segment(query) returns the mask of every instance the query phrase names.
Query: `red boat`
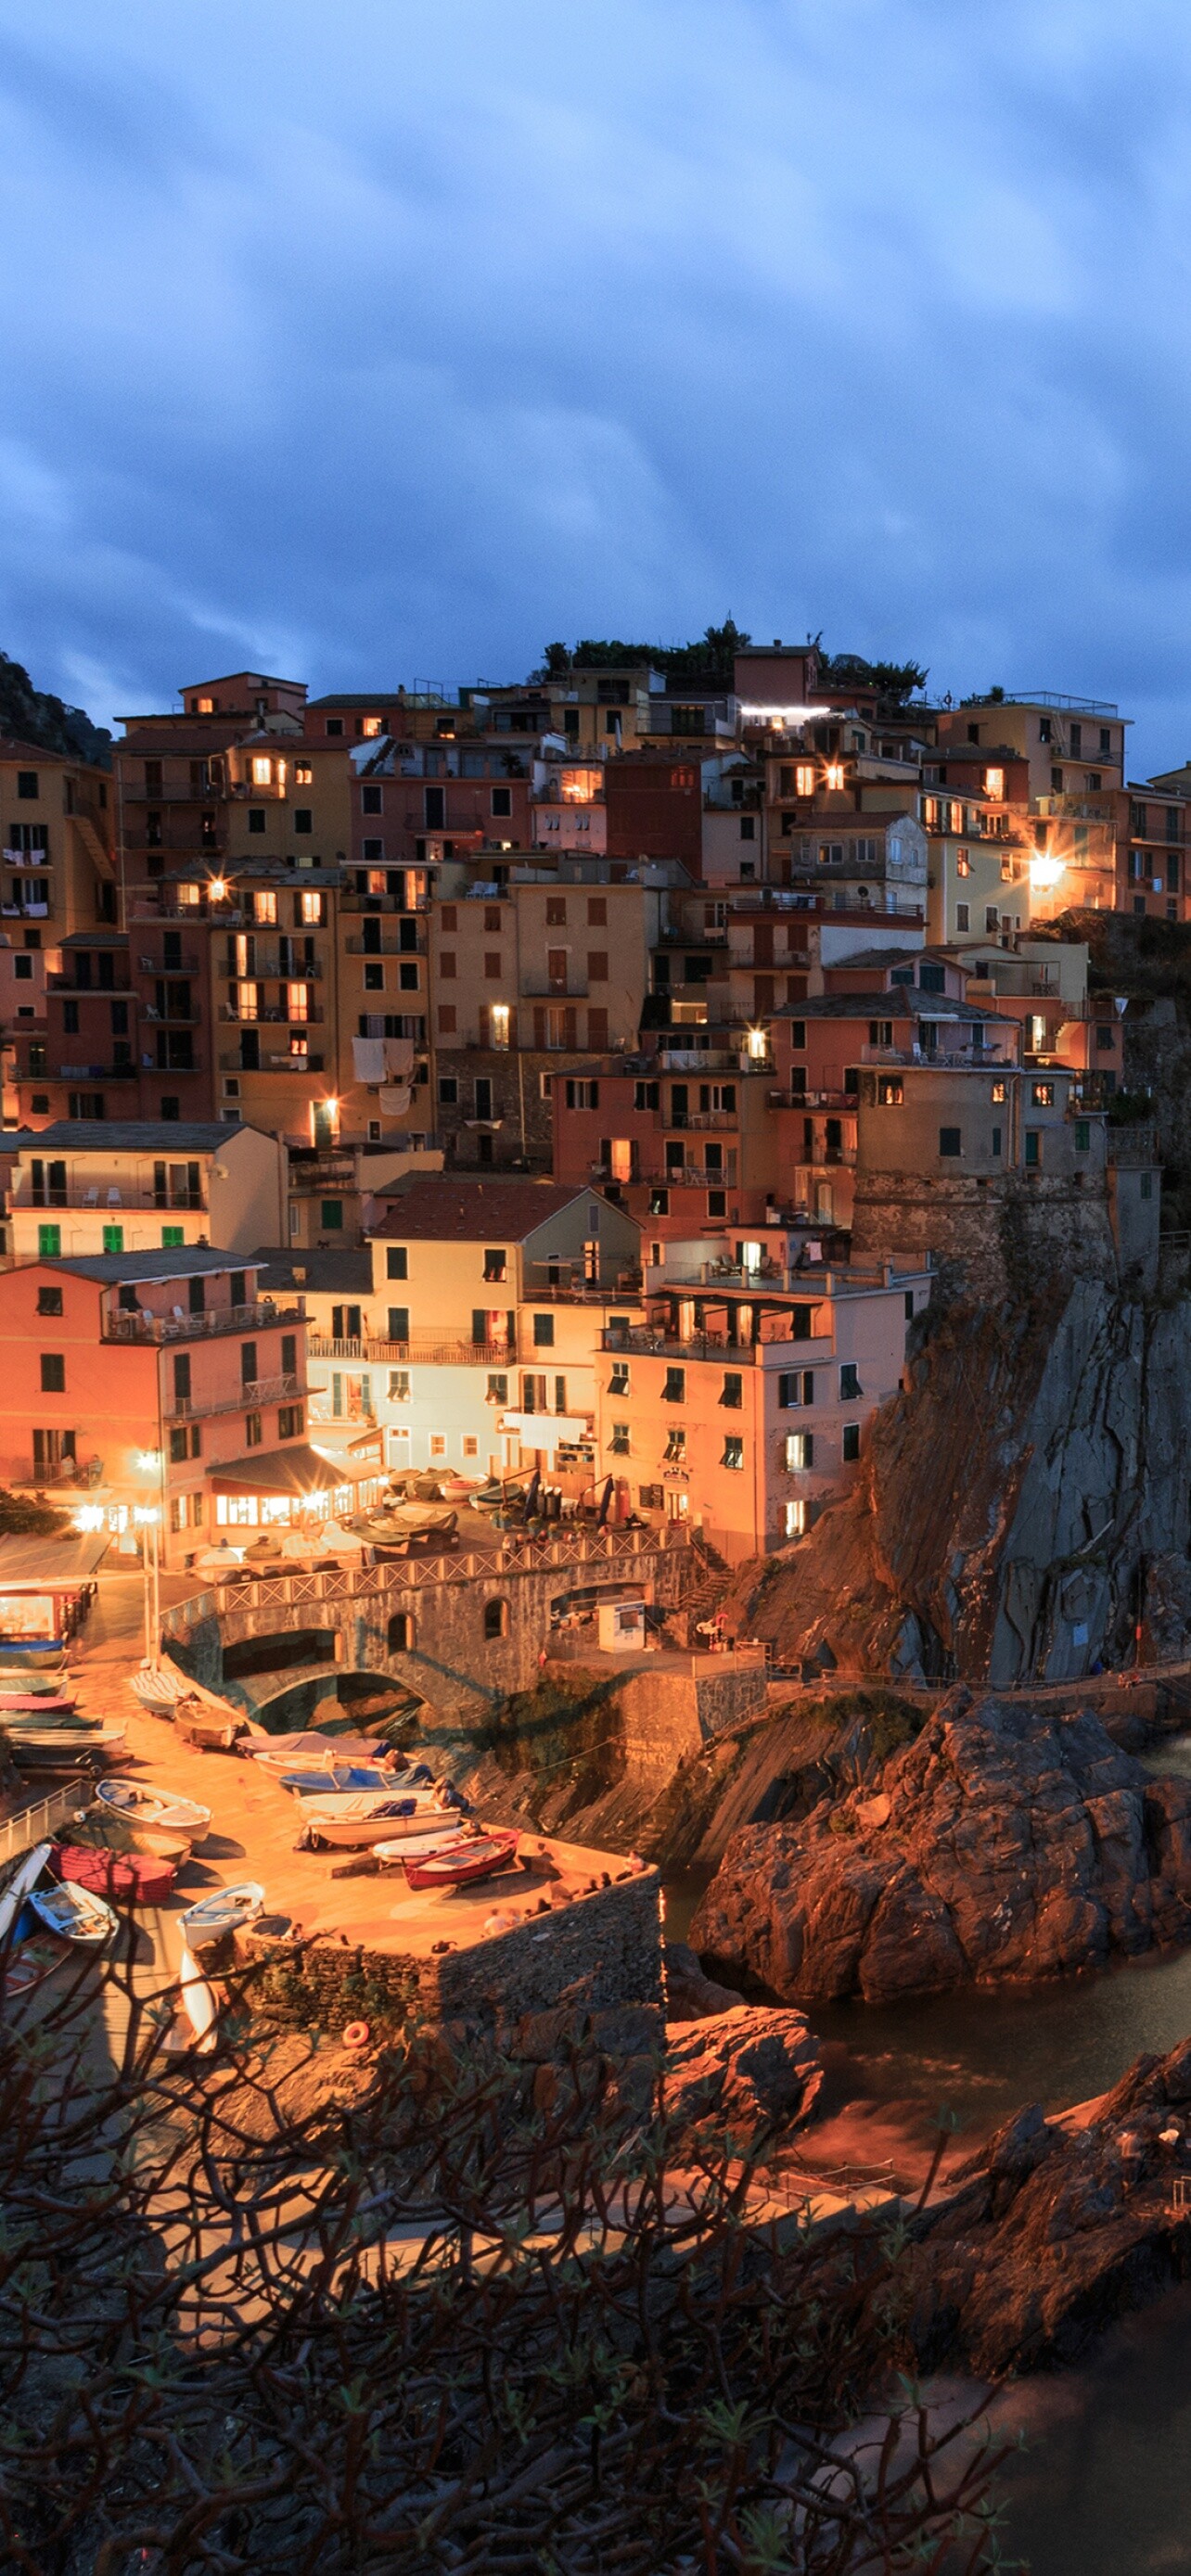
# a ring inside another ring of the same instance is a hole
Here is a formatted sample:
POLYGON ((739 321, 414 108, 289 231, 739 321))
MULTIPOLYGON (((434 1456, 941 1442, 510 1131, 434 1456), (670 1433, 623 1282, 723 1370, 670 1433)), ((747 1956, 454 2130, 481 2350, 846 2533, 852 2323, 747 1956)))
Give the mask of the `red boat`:
POLYGON ((425 1890, 480 1881, 508 1866, 516 1857, 519 1840, 517 1831, 498 1831, 464 1841, 447 1849, 404 1863, 407 1883, 411 1889, 425 1890))
POLYGON ((172 1891, 176 1875, 175 1865, 158 1857, 95 1847, 63 1844, 56 1851, 57 1873, 64 1882, 79 1884, 97 1894, 138 1905, 161 1905, 172 1891))

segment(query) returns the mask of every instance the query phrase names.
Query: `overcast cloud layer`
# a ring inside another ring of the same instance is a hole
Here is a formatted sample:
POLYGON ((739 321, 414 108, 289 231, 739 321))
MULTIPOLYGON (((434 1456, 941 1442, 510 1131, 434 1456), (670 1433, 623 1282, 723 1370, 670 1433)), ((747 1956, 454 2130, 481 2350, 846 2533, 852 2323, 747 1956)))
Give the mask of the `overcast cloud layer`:
POLYGON ((0 0, 0 153, 6 209, 0 271, 0 644, 101 719, 170 702, 180 683, 252 662, 323 688, 521 676, 551 637, 612 633, 679 641, 728 613, 765 640, 822 629, 828 647, 929 662, 933 689, 1039 685, 1115 699, 1136 718, 1136 775, 1191 755, 1191 12, 1177 0, 1144 0, 1128 14, 1097 0, 607 0, 582 11, 526 0, 208 2, 203 11, 49 0, 37 14, 0 0))

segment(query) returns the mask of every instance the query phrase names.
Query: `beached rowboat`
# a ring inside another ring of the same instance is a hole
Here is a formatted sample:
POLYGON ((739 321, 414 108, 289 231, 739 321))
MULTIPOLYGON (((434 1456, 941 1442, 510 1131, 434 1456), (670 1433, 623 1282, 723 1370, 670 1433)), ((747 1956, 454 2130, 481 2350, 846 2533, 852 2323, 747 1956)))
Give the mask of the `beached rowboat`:
POLYGON ((21 1856, 14 1871, 0 1892, 0 1945, 11 1937, 23 1904, 42 1873, 51 1854, 52 1845, 47 1839, 21 1856))
POLYGON ((364 1792, 341 1796, 300 1797, 297 1803, 312 1847, 356 1848, 387 1838, 403 1838, 409 1832, 452 1821, 433 1793, 416 1793, 404 1798, 378 1792, 364 1792))
POLYGON ((406 1865, 406 1877, 409 1888, 421 1891, 480 1881, 507 1867, 516 1857, 519 1839, 517 1831, 499 1831, 461 1842, 457 1847, 421 1858, 411 1858, 406 1865))
POLYGON ((373 1846, 374 1856, 384 1864, 404 1864, 408 1859, 463 1847, 471 1837, 472 1829, 467 1825, 445 1823, 440 1826, 424 1826, 415 1818, 415 1829, 404 1836, 387 1839, 373 1846))
POLYGON ((188 1833, 197 1841, 210 1829, 211 1809, 183 1796, 123 1781, 109 1781, 98 1785, 97 1799, 105 1807, 136 1820, 188 1833))
POLYGON ((183 1912, 181 1923, 184 1939, 192 1951, 215 1940, 255 1919, 263 1909, 265 1899, 263 1886, 254 1882, 243 1882, 214 1890, 183 1912))
POLYGON ((105 1945, 118 1930, 118 1918, 103 1897, 80 1884, 37 1885, 29 1891, 29 1900, 43 1924, 62 1938, 84 1946, 97 1948, 105 1945))

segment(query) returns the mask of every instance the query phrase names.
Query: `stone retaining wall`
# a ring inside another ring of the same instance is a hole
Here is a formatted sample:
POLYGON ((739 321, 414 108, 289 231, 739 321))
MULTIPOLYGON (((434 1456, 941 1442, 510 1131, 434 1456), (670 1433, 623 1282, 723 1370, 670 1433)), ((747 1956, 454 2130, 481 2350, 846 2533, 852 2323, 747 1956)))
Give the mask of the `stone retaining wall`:
MULTIPOLYGON (((526 2018, 561 2009, 576 2013, 603 2012, 629 2005, 662 2008, 661 1879, 650 1869, 485 1940, 431 1957, 371 1948, 323 1936, 294 1942, 267 1925, 235 1936, 225 1951, 210 1954, 213 1973, 236 1966, 263 1972, 250 1994, 254 2010, 292 2026, 337 2031, 356 2018, 390 2031, 412 2020, 461 2025, 475 2037, 509 2029, 526 2018)), ((493 1907, 500 1904, 500 1882, 493 1882, 493 1907)))

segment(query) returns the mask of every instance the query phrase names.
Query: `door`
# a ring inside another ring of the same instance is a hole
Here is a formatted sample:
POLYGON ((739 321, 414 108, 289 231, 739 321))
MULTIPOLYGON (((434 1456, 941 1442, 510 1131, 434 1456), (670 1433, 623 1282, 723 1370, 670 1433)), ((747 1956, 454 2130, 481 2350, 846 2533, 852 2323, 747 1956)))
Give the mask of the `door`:
POLYGON ((686 1521, 689 1511, 689 1497, 687 1489, 668 1486, 665 1489, 665 1512, 667 1520, 671 1522, 686 1521))

